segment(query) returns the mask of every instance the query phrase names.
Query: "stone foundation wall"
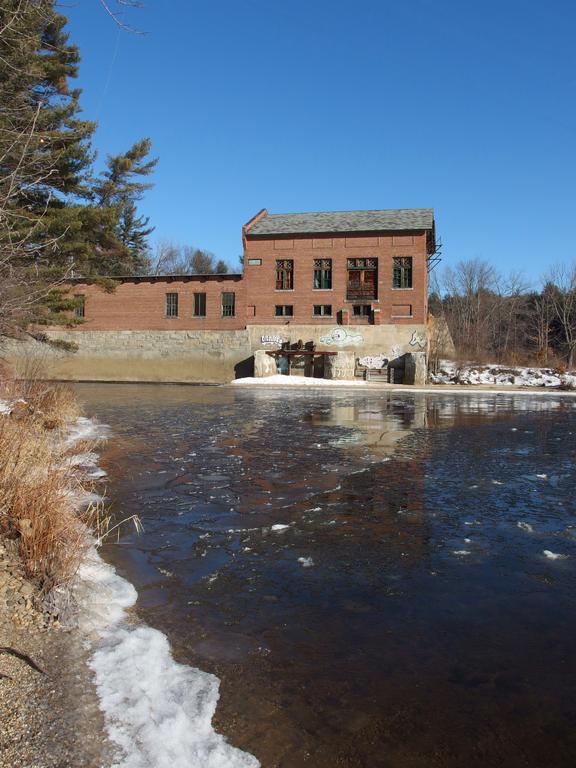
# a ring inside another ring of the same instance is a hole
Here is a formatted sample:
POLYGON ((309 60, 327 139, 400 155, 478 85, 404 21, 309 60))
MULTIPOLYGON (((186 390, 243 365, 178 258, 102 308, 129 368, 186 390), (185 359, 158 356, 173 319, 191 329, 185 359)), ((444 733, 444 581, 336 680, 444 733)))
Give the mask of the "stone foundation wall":
POLYGON ((32 340, 23 342, 7 340, 0 343, 0 354, 20 372, 33 365, 43 368, 47 377, 62 380, 99 381, 225 383, 239 376, 252 375, 252 352, 247 331, 75 331, 54 330, 47 332, 48 337, 78 344, 78 351, 66 352, 32 340))
POLYGON ((282 342, 313 341, 318 349, 352 352, 355 357, 382 354, 392 360, 407 353, 427 351, 426 327, 422 325, 339 326, 295 325, 273 326, 255 325, 243 330, 215 331, 170 330, 143 331, 103 331, 53 329, 46 332, 49 339, 76 343, 79 349, 74 352, 61 350, 33 340, 21 341, 3 339, 0 343, 0 356, 12 364, 22 376, 30 367, 41 368, 45 377, 62 380, 99 381, 211 383, 226 383, 236 378, 253 375, 255 351, 261 349, 278 349, 282 342))

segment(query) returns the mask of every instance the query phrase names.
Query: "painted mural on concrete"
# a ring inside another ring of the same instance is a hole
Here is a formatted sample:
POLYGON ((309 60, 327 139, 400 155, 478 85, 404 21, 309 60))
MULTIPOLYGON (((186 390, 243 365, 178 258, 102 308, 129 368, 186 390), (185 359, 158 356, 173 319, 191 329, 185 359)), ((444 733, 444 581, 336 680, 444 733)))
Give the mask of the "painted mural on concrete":
POLYGON ((333 328, 325 335, 320 338, 320 343, 324 344, 337 346, 358 345, 364 342, 364 338, 362 334, 342 328, 333 328))

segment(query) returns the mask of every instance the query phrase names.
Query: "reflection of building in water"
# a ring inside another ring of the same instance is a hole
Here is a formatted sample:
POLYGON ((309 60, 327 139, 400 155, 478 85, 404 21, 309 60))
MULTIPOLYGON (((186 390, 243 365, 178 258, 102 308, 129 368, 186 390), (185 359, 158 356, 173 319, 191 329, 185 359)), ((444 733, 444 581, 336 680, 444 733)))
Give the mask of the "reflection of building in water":
POLYGON ((326 503, 338 510, 338 523, 332 534, 338 538, 348 536, 348 525, 353 526, 354 538, 360 538, 366 551, 375 547, 379 550, 377 562, 394 570, 401 564, 409 565, 429 558, 430 518, 425 512, 425 480, 424 455, 407 458, 397 451, 399 441, 409 436, 413 431, 427 426, 427 396, 418 394, 399 397, 393 393, 387 393, 373 399, 349 400, 343 403, 341 396, 327 409, 318 410, 312 414, 312 422, 317 425, 339 426, 349 428, 354 438, 343 436, 341 442, 369 450, 374 456, 395 457, 394 461, 374 461, 361 470, 347 476, 341 488, 328 495, 326 503), (389 559, 388 565, 381 558, 389 559))
POLYGON ((397 442, 410 434, 412 430, 425 427, 427 423, 426 399, 424 395, 403 395, 401 400, 393 393, 385 393, 373 399, 349 400, 342 403, 342 396, 336 398, 329 410, 324 409, 313 412, 311 418, 313 425, 340 426, 354 430, 353 435, 342 437, 340 442, 372 447, 386 454, 393 452, 397 442))

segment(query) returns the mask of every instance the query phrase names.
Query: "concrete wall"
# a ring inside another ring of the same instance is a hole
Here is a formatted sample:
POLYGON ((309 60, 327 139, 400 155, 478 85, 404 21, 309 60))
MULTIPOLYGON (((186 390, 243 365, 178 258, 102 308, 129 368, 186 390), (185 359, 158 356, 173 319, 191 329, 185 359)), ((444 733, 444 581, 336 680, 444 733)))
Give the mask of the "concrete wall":
POLYGON ((253 354, 256 349, 279 349, 280 343, 261 340, 278 337, 278 342, 313 341, 318 349, 353 352, 356 357, 383 353, 391 360, 406 353, 426 351, 426 329, 424 325, 341 326, 291 325, 281 326, 251 326, 244 330, 218 331, 97 331, 51 330, 46 333, 52 339, 73 342, 79 346, 77 352, 66 352, 32 340, 26 342, 5 340, 0 348, 0 354, 21 373, 32 364, 41 364, 47 377, 61 380, 225 383, 239 377, 253 375, 253 354))
POLYGON ((85 331, 81 332, 54 330, 47 333, 50 338, 76 342, 79 351, 73 352, 60 351, 35 341, 21 342, 8 340, 0 345, 0 354, 21 373, 31 366, 40 363, 46 377, 62 380, 97 381, 187 382, 192 383, 225 383, 240 375, 252 375, 252 352, 247 331, 85 331))

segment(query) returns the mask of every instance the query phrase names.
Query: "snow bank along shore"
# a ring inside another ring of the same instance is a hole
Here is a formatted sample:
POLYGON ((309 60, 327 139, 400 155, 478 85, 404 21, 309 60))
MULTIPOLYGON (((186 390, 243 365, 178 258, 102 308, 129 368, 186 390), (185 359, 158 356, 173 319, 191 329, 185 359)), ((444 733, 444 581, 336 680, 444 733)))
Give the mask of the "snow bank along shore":
POLYGON ((318 387, 345 386, 366 386, 368 382, 361 380, 337 380, 298 376, 288 376, 280 374, 276 374, 265 377, 245 377, 232 380, 230 383, 234 385, 283 386, 318 387))
POLYGON ((512 367, 494 364, 478 365, 468 364, 460 365, 450 360, 441 360, 436 374, 431 374, 430 379, 433 384, 442 384, 513 386, 557 388, 562 387, 568 388, 572 387, 576 389, 576 372, 560 374, 548 368, 512 367))
MULTIPOLYGON (((256 768, 260 764, 256 758, 233 747, 213 729, 211 723, 219 697, 219 680, 214 675, 174 662, 168 640, 161 632, 139 623, 128 611, 137 601, 136 589, 100 558, 96 548, 97 542, 92 541, 86 557, 73 581, 52 598, 76 606, 74 619, 90 648, 90 666, 94 673, 96 686, 109 737, 117 749, 115 768, 256 768)), ((108 427, 81 416, 69 426, 65 439, 69 446, 79 444, 79 451, 70 461, 70 465, 83 470, 88 478, 102 478, 106 473, 97 466, 97 455, 92 452, 81 452, 80 444, 85 441, 101 440, 109 435, 108 427)), ((76 499, 79 508, 102 498, 90 493, 76 499)), ((0 401, 0 415, 9 416, 16 402, 0 401)))

